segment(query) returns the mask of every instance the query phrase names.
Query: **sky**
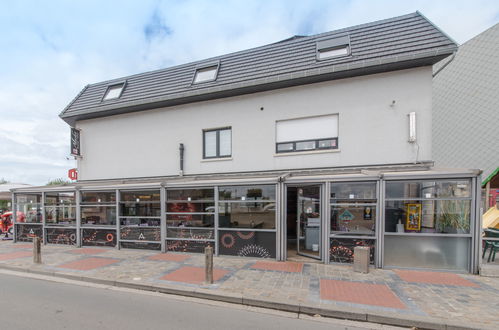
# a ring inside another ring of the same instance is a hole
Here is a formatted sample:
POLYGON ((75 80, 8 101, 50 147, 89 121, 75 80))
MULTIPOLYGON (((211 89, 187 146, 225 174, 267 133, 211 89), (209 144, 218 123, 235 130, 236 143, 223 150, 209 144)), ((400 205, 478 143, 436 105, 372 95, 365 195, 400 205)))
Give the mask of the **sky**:
POLYGON ((276 42, 294 35, 309 35, 419 11, 460 44, 499 22, 499 0, 452 1, 350 0, 298 0, 224 0, 160 0, 110 1, 77 0, 55 1, 0 0, 0 178, 13 182, 42 185, 55 178, 67 178, 67 170, 76 166, 75 160, 69 155, 70 128, 57 116, 85 85, 137 73, 158 69, 276 42))

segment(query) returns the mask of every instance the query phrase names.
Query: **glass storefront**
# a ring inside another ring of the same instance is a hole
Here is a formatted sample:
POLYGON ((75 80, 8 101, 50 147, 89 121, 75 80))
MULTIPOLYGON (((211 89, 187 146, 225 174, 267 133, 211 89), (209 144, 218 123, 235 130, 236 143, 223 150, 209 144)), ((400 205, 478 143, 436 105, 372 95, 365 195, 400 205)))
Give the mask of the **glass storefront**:
POLYGON ((81 192, 81 226, 116 226, 116 192, 81 192))
POLYGON ((81 191, 80 196, 81 236, 81 246, 104 246, 113 247, 117 245, 116 228, 117 217, 116 210, 116 191, 81 191))
POLYGON ((68 226, 72 227, 76 226, 76 209, 75 192, 46 192, 45 195, 45 201, 44 205, 45 209, 45 224, 49 226, 51 225, 60 226, 68 226))
POLYGON ((376 225, 377 221, 377 182, 332 182, 330 188, 330 261, 340 263, 352 263, 354 256, 354 248, 358 246, 366 246, 370 248, 370 261, 373 265, 375 260, 376 225))
POLYGON ((232 186, 219 188, 219 228, 275 229, 276 225, 275 211, 276 207, 275 198, 275 185, 270 185, 266 186, 232 186))
POLYGON ((218 211, 219 223, 218 227, 220 228, 218 235, 219 247, 219 254, 252 257, 276 258, 276 189, 275 185, 250 185, 244 186, 222 186, 218 188, 219 200, 218 211))
POLYGON ((28 242, 32 241, 34 237, 43 237, 43 228, 42 197, 42 193, 33 193, 29 194, 15 194, 15 203, 14 208, 16 216, 15 233, 15 238, 17 241, 28 242))
POLYGON ((161 246, 161 213, 160 190, 136 190, 132 191, 120 191, 119 202, 119 225, 120 223, 119 243, 121 248, 154 249, 159 249, 161 246))
POLYGON ((200 188, 198 189, 181 189, 167 190, 166 217, 166 235, 167 239, 166 244, 167 251, 186 252, 204 252, 205 246, 214 246, 215 238, 215 188, 200 188))
POLYGON ((369 247, 370 263, 377 267, 404 267, 442 269, 464 271, 476 268, 476 257, 473 253, 477 240, 474 192, 476 179, 434 179, 408 180, 373 178, 372 181, 323 181, 283 184, 283 201, 277 199, 277 184, 232 185, 124 190, 110 188, 102 191, 53 191, 16 193, 14 199, 16 212, 15 241, 31 241, 34 236, 43 237, 46 243, 65 244, 83 246, 99 246, 202 253, 206 246, 213 246, 216 254, 225 255, 285 259, 290 246, 300 244, 298 251, 311 251, 315 253, 303 254, 306 258, 316 258, 327 263, 353 263, 355 246, 369 247), (294 240, 289 241, 290 227, 296 228, 294 240), (280 214, 278 205, 286 204, 281 208, 288 213, 280 214))
POLYGON ((471 211, 472 201, 470 180, 417 180, 412 181, 400 181, 386 182, 385 213, 384 266, 391 266, 427 268, 435 268, 459 270, 466 270, 469 266, 469 258, 471 246, 471 211))
POLYGON ((16 202, 17 222, 20 223, 42 223, 42 194, 17 194, 16 197, 16 202))

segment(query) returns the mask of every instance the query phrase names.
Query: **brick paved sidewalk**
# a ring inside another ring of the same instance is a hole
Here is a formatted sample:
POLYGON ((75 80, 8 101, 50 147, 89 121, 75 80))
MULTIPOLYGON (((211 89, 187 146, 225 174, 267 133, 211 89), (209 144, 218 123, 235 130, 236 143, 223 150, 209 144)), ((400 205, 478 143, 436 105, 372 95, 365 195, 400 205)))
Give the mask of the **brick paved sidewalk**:
POLYGON ((42 247, 42 265, 34 265, 32 261, 32 244, 0 241, 0 268, 5 268, 47 273, 89 281, 204 297, 248 304, 348 318, 368 320, 374 322, 423 327, 450 328, 452 324, 464 327, 499 329, 499 278, 488 278, 465 274, 423 271, 371 269, 369 274, 354 273, 349 266, 274 261, 248 258, 214 257, 214 285, 204 285, 204 255, 194 254, 162 254, 154 251, 99 248, 76 248, 69 246, 46 245, 42 247))

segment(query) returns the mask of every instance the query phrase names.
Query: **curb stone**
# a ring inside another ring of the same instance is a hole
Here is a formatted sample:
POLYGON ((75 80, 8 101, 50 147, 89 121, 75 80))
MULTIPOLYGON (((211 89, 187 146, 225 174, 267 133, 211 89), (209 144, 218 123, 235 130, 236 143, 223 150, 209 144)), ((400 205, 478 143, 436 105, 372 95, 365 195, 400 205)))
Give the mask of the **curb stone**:
POLYGON ((254 297, 249 296, 247 297, 243 295, 242 300, 242 304, 250 306, 267 308, 271 309, 275 309, 283 311, 299 313, 300 312, 300 308, 299 304, 290 304, 286 302, 281 300, 271 299, 266 299, 264 300, 260 298, 254 297))
POLYGON ((243 304, 243 298, 242 294, 236 294, 230 293, 232 294, 225 293, 219 294, 221 293, 213 293, 206 289, 197 289, 193 292, 195 292, 196 296, 200 298, 213 300, 237 304, 243 304))
POLYGON ((396 326, 411 327, 422 329, 449 330, 480 329, 496 329, 492 327, 482 327, 472 324, 468 324, 461 322, 457 324, 448 320, 417 316, 412 315, 407 318, 402 318, 396 314, 365 312, 360 309, 347 309, 336 306, 332 308, 317 307, 317 305, 304 303, 298 304, 291 304, 284 301, 270 298, 265 300, 255 297, 241 295, 235 294, 213 293, 206 289, 198 288, 183 288, 158 286, 118 281, 107 280, 43 270, 4 265, 0 264, 0 269, 62 278, 105 285, 176 295, 240 304, 244 305, 305 314, 310 315, 319 315, 333 318, 376 323, 396 326))
POLYGON ((318 314, 322 316, 331 317, 333 318, 344 319, 367 322, 367 312, 357 311, 353 310, 339 307, 335 307, 335 309, 325 308, 321 307, 317 307, 317 305, 311 304, 300 304, 300 313, 312 315, 318 314))

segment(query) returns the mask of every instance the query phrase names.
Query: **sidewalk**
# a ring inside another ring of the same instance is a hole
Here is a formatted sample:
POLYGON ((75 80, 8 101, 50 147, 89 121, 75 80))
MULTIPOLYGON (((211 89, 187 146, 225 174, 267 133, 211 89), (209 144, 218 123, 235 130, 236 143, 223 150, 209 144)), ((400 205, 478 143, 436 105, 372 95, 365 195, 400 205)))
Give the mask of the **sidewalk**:
POLYGON ((0 241, 0 268, 39 273, 86 281, 183 295, 303 313, 411 327, 441 329, 485 328, 499 329, 499 279, 463 274, 401 270, 389 270, 371 269, 369 274, 354 273, 349 266, 327 265, 311 263, 279 262, 246 258, 214 257, 214 285, 204 285, 204 255, 194 254, 164 254, 147 250, 122 250, 103 248, 80 248, 50 245, 42 246, 42 265, 34 265, 32 261, 32 244, 0 241))

